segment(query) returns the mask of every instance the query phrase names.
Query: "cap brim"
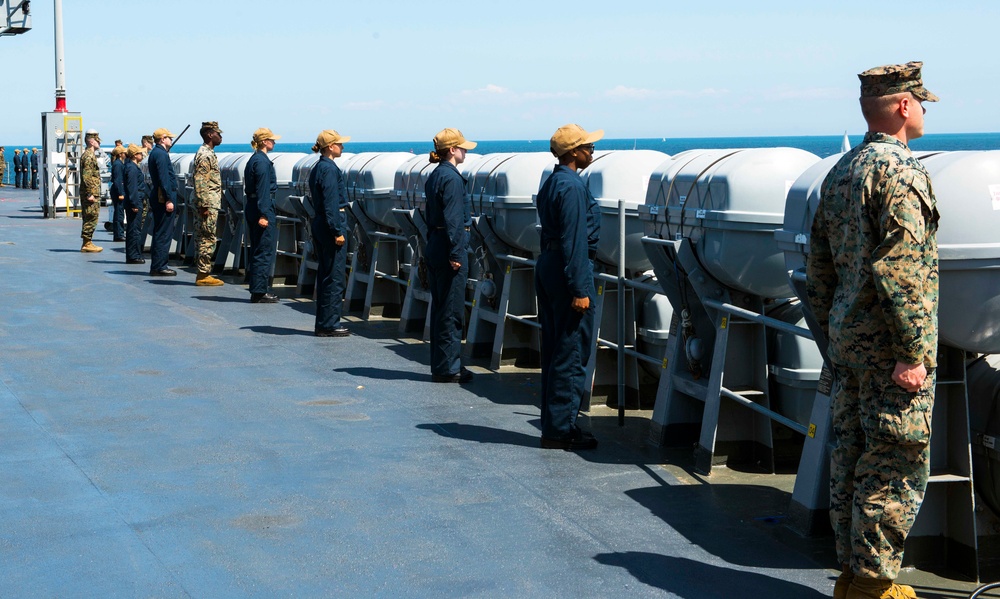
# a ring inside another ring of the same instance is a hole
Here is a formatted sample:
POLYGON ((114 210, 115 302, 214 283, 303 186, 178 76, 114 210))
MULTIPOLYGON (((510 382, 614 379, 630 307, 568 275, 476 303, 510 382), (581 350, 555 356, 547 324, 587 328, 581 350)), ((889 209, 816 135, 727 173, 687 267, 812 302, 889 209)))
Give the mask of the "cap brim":
POLYGON ((281 137, 282 136, 273 134, 266 139, 269 139, 275 141, 281 139, 281 137))
POLYGON ((939 101, 939 97, 932 93, 928 90, 922 86, 915 89, 910 90, 913 95, 922 101, 935 102, 939 101))
POLYGON ((596 131, 589 133, 585 140, 579 145, 591 144, 596 142, 603 138, 604 134, 604 130, 596 130, 596 131))
POLYGON ((462 143, 457 145, 457 147, 467 150, 471 150, 477 147, 477 142, 467 140, 462 143))
POLYGON ((351 140, 351 136, 343 136, 339 138, 333 143, 338 143, 342 144, 350 141, 351 140))

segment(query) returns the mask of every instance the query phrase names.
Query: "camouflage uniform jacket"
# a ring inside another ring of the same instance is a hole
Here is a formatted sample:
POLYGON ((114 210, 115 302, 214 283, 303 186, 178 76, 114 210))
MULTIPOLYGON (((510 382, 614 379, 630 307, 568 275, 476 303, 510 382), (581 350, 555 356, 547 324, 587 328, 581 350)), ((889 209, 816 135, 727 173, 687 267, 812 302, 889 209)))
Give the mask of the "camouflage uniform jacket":
POLYGON ((807 290, 810 307, 829 338, 829 358, 836 364, 856 368, 891 369, 898 362, 936 367, 937 336, 938 254, 936 238, 939 217, 928 172, 903 143, 888 134, 868 132, 862 144, 844 155, 826 177, 821 187, 821 199, 812 225, 807 270, 807 290))
POLYGON ((85 200, 92 194, 95 199, 99 200, 101 196, 101 185, 100 168, 96 158, 94 149, 89 147, 82 155, 80 164, 81 174, 80 196, 81 200, 85 200))
POLYGON ((194 159, 194 173, 193 177, 194 185, 195 205, 199 208, 209 208, 217 211, 221 209, 222 192, 221 187, 221 175, 216 154, 209 145, 205 144, 199 148, 194 159))

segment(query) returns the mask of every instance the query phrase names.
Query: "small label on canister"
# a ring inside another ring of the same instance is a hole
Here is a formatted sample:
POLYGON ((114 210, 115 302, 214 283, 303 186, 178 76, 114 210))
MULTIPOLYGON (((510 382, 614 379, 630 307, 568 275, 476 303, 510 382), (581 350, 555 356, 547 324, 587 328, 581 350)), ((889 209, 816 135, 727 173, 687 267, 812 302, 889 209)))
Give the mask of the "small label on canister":
POLYGON ((994 185, 989 185, 988 187, 991 198, 992 204, 992 209, 995 211, 1000 210, 1000 184, 996 184, 994 185))

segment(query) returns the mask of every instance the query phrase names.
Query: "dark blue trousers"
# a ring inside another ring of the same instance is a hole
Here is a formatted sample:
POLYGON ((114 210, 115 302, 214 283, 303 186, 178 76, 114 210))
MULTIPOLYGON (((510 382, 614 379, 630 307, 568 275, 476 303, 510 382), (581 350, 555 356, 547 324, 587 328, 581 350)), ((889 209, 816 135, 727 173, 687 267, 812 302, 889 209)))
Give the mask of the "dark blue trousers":
POLYGON ((590 295, 591 308, 584 315, 571 308, 572 295, 569 291, 564 273, 564 260, 557 251, 543 251, 536 264, 535 277, 539 321, 541 325, 541 435, 548 438, 559 438, 570 434, 575 423, 586 387, 585 369, 594 347, 595 296, 590 295))
POLYGON ((142 258, 142 243, 141 216, 141 208, 140 211, 135 213, 129 212, 129 217, 126 228, 126 233, 125 252, 127 260, 137 260, 142 258))
POLYGON ((150 272, 168 269, 169 248, 174 224, 174 212, 167 213, 165 204, 156 201, 151 201, 151 210, 153 218, 153 225, 151 249, 150 272))
POLYGON ((113 213, 112 218, 113 225, 112 230, 114 239, 121 239, 125 237, 124 222, 124 200, 112 200, 113 213))
POLYGON ((268 293, 270 286, 270 280, 275 260, 276 244, 275 235, 276 227, 274 222, 269 222, 268 227, 262 228, 255 219, 253 222, 247 221, 247 236, 249 240, 249 252, 247 268, 247 276, 250 294, 261 294, 268 293))
POLYGON ((31 189, 38 189, 38 170, 32 170, 30 174, 31 178, 31 189))
POLYGON ((448 376, 459 373, 461 368, 460 354, 465 312, 465 292, 468 275, 468 258, 464 259, 462 267, 456 271, 449 263, 450 247, 446 236, 443 232, 431 231, 427 245, 427 257, 428 275, 431 295, 430 350, 430 364, 432 374, 448 376))
POLYGON ((338 246, 331 240, 314 240, 317 258, 316 291, 316 310, 315 331, 327 331, 340 327, 343 308, 344 293, 346 288, 346 241, 344 246, 338 246))

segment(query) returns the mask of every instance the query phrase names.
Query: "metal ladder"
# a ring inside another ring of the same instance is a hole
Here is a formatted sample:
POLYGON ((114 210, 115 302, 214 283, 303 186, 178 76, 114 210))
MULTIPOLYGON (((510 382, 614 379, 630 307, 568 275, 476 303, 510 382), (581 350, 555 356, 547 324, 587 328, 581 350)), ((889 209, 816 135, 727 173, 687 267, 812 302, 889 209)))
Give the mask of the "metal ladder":
POLYGON ((66 193, 66 209, 67 217, 82 214, 82 204, 80 196, 80 186, 81 182, 80 161, 83 150, 83 140, 82 117, 78 116, 65 116, 63 126, 63 143, 65 154, 64 188, 66 193))

